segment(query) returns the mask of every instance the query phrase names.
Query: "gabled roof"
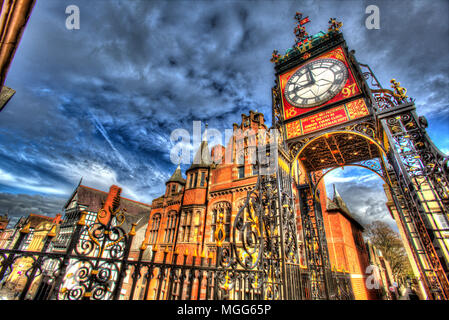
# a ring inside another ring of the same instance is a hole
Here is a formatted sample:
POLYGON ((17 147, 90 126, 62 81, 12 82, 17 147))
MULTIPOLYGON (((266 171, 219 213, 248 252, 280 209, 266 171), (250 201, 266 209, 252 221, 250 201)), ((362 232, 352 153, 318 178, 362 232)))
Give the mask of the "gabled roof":
POLYGON ((42 215, 39 215, 31 213, 28 217, 26 221, 30 223, 30 228, 36 228, 40 223, 45 222, 49 222, 49 223, 53 222, 54 218, 55 217, 50 217, 42 215))
POLYGON ((333 186, 334 191, 334 195, 332 200, 328 197, 327 200, 326 207, 327 211, 338 211, 340 212, 352 221, 355 222, 358 227, 363 230, 364 228, 362 224, 355 218, 354 214, 351 213, 346 204, 337 190, 335 184, 333 186))
MULTIPOLYGON (((151 210, 151 205, 143 203, 123 197, 120 197, 120 203, 119 210, 126 209, 125 215, 126 219, 122 227, 126 230, 130 229, 132 223, 137 223, 136 229, 138 230, 140 227, 148 222, 149 217, 151 210)), ((103 204, 106 200, 108 193, 103 191, 82 185, 79 185, 74 195, 76 195, 78 204, 87 206, 87 210, 94 212, 98 212, 102 208, 103 204)))

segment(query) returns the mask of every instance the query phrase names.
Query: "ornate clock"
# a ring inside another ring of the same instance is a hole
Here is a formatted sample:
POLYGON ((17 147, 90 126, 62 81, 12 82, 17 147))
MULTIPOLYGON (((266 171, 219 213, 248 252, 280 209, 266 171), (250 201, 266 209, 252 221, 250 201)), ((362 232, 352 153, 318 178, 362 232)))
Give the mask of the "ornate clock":
POLYGON ((331 99, 341 91, 345 84, 348 78, 348 71, 344 63, 336 59, 330 58, 325 58, 312 61, 299 68, 290 78, 287 83, 284 90, 284 95, 287 101, 293 106, 300 108, 310 108, 321 104, 331 99))

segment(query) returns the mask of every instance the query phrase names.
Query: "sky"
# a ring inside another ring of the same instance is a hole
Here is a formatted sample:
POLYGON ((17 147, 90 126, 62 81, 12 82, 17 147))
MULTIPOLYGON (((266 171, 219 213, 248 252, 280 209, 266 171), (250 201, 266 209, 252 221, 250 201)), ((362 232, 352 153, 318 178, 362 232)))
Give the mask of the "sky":
MULTIPOLYGON (((82 177, 84 185, 107 191, 112 183, 123 188, 122 196, 149 203, 164 192, 165 183, 177 166, 170 161, 170 151, 177 142, 169 140, 173 130, 180 128, 192 133, 193 120, 220 130, 229 129, 252 109, 265 114, 266 122, 271 123, 271 88, 274 83, 274 70, 270 60, 273 49, 283 53, 294 44, 295 11, 301 11, 312 20, 306 27, 309 34, 327 30, 329 17, 334 17, 343 22, 342 30, 349 48, 354 49, 357 60, 370 66, 384 87, 389 88, 391 78, 396 78, 408 91, 408 96, 415 98, 418 113, 427 117, 429 124, 428 132, 435 143, 444 152, 449 153, 449 61, 446 56, 449 49, 449 1, 283 1, 175 1, 37 0, 4 84, 16 90, 15 95, 0 114, 0 214, 9 213, 12 225, 21 216, 33 213, 53 216, 60 211, 82 177), (366 6, 376 4, 380 11, 380 30, 365 28, 366 6), (65 12, 68 5, 77 5, 80 10, 80 29, 68 30, 65 23, 68 16, 65 12)), ((365 169, 335 170, 325 178, 329 188, 334 182, 350 208, 364 221, 388 219, 381 182, 365 169)))

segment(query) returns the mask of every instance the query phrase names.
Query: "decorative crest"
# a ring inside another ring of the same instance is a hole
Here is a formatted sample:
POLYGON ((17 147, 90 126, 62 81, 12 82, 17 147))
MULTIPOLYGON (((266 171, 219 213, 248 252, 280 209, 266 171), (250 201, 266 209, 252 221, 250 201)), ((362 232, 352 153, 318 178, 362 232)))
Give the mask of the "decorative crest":
POLYGON ((270 60, 272 63, 277 63, 279 61, 280 55, 277 50, 273 50, 272 57, 270 60))
POLYGON ((392 83, 391 87, 392 87, 394 91, 394 95, 397 99, 402 100, 406 99, 407 98, 406 94, 407 90, 405 88, 401 87, 400 86, 400 82, 396 81, 395 79, 391 79, 390 83, 392 83))

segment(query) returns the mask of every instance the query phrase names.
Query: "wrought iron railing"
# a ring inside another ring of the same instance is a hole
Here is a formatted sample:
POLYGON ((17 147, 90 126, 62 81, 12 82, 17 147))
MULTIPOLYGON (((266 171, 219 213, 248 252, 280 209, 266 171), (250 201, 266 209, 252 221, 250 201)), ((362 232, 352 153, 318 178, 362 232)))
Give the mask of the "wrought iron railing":
MULTIPOLYGON (((41 252, 18 250, 26 237, 28 226, 23 227, 13 249, 0 249, 1 264, 0 269, 1 282, 7 282, 11 275, 17 271, 18 264, 25 259, 31 260, 22 272, 23 281, 15 284, 12 288, 18 294, 17 299, 52 300, 115 300, 119 299, 136 300, 227 300, 262 300, 267 290, 263 281, 263 271, 236 268, 231 271, 220 268, 213 255, 206 256, 202 254, 163 250, 154 247, 150 249, 143 243, 135 257, 130 257, 130 250, 134 235, 134 225, 126 235, 122 254, 96 255, 89 244, 92 240, 86 240, 81 236, 88 230, 92 230, 92 225, 88 226, 84 225, 84 214, 81 214, 66 252, 50 252, 49 247, 56 234, 52 231, 46 236, 41 252), (148 261, 142 258, 149 250, 151 255, 148 261), (89 249, 91 254, 83 256, 82 249, 89 249)), ((311 299, 309 274, 297 264, 287 263, 287 289, 292 299, 311 299)), ((345 299, 349 297, 346 293, 351 287, 345 287, 342 294, 335 299, 345 299)), ((103 247, 98 242, 97 249, 103 247)))

